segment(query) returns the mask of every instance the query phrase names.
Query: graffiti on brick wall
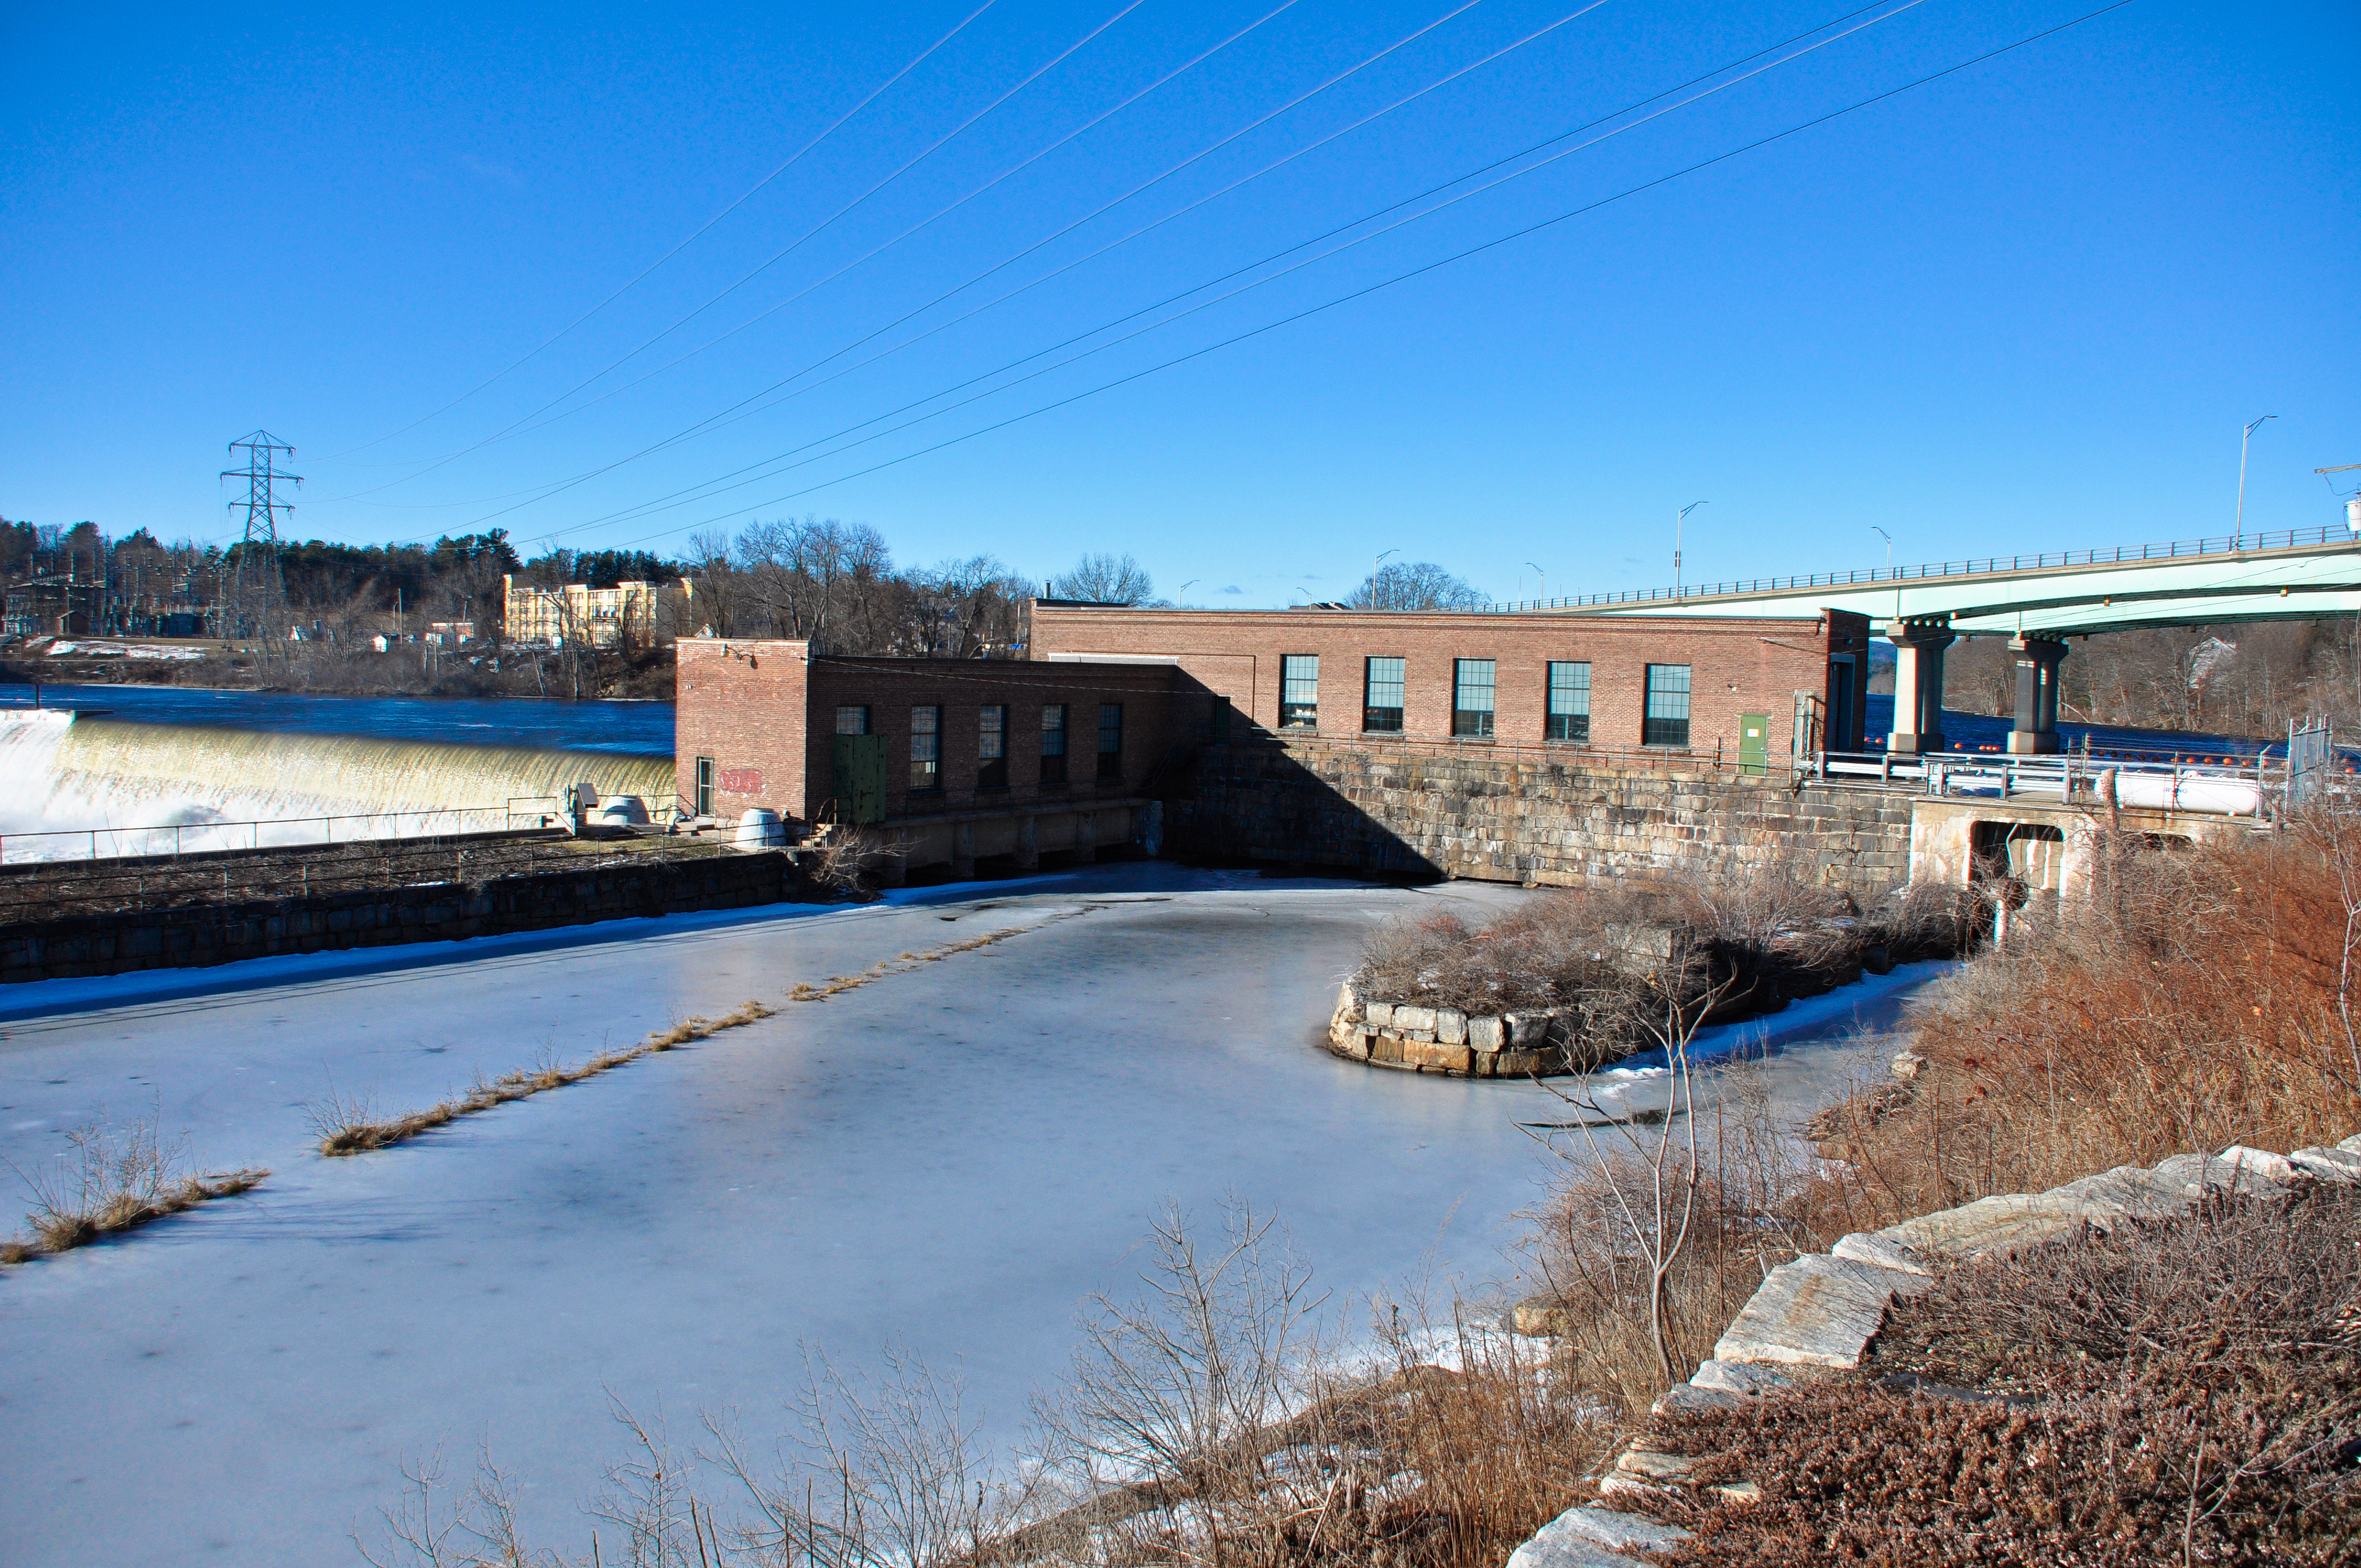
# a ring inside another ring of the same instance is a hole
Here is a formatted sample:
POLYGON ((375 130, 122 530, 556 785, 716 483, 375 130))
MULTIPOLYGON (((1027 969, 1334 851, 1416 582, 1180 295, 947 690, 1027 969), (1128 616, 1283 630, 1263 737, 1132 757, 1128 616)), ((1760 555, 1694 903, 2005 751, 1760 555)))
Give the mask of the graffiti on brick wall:
POLYGON ((719 774, 720 788, 726 793, 737 795, 760 795, 763 791, 763 774, 758 769, 723 769, 719 774))

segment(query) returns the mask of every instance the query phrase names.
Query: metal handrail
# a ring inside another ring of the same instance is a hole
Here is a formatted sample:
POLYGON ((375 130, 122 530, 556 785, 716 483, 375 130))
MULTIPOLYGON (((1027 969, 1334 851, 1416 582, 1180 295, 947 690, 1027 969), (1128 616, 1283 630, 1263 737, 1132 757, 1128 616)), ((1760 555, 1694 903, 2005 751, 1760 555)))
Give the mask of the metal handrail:
POLYGON ((2117 565, 2361 542, 2343 524, 2312 528, 2213 536, 2143 545, 2081 550, 1732 581, 1661 588, 1620 590, 1545 599, 1512 601, 1470 607, 1469 613, 1508 613, 1541 609, 1574 609, 1790 591, 1797 589, 1859 587, 2088 565, 2117 565))
MULTIPOLYGON (((324 816, 13 832, 0 836, 0 864, 20 864, 216 851, 226 849, 302 848, 313 845, 368 843, 434 836, 437 820, 448 819, 446 832, 526 830, 516 828, 520 818, 534 817, 533 828, 547 827, 565 818, 560 796, 517 797, 500 806, 408 808, 324 816), (26 840, 84 840, 90 852, 79 855, 8 854, 26 840), (211 834, 246 828, 248 844, 217 843, 192 851, 185 847, 188 835, 211 834), (318 840, 288 839, 274 833, 274 842, 264 844, 260 830, 301 828, 320 825, 323 836, 318 840), (390 819, 393 830, 336 837, 335 825, 342 823, 384 824, 390 819), (468 828, 468 821, 497 818, 496 827, 468 828), (171 835, 170 850, 155 846, 164 834, 171 835), (405 819, 418 824, 412 832, 401 830, 405 819), (111 847, 106 854, 99 851, 102 839, 111 847), (140 848, 123 848, 126 839, 140 848), (553 803, 545 809, 534 804, 543 801, 553 803)), ((636 798, 650 806, 649 796, 602 795, 601 802, 636 798)))

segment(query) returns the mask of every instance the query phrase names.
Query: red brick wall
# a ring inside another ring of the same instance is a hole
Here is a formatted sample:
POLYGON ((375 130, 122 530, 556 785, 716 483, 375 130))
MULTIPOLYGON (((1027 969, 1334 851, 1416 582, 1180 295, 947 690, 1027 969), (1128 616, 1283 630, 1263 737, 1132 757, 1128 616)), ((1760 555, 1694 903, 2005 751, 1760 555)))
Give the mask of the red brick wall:
POLYGON ((1014 802, 1136 795, 1177 739, 1199 740, 1209 705, 1201 694, 1180 691, 1181 677, 1170 664, 1100 664, 983 661, 820 658, 810 665, 810 726, 805 765, 809 806, 817 812, 831 795, 834 718, 839 706, 867 706, 872 733, 887 737, 889 817, 965 810, 1014 802), (919 705, 940 707, 940 791, 914 795, 909 787, 911 709, 919 705), (986 704, 1005 706, 1008 785, 1002 789, 978 790, 980 710, 986 704), (1068 784, 1045 787, 1040 781, 1042 708, 1054 702, 1067 707, 1068 784), (1117 702, 1124 707, 1122 781, 1097 784, 1099 705, 1117 702))
MULTIPOLYGON (((1449 739, 1455 659, 1496 660, 1496 739, 1503 742, 1543 744, 1547 662, 1585 660, 1591 664, 1591 746, 1630 750, 1641 745, 1646 664, 1691 665, 1691 751, 1736 752, 1741 712, 1769 714, 1771 755, 1783 758, 1791 745, 1795 692, 1827 695, 1830 633, 1828 619, 1610 619, 1544 614, 1426 614, 1305 610, 1241 611, 1033 607, 1030 636, 1034 659, 1167 654, 1212 691, 1227 696, 1262 729, 1278 728, 1281 655, 1311 653, 1320 656, 1319 730, 1325 736, 1360 735, 1367 658, 1381 655, 1406 659, 1405 739, 1449 739)), ((1858 631, 1865 672, 1867 622, 1843 614, 1835 628, 1839 640, 1858 631)))
POLYGON ((717 816, 729 820, 752 806, 764 806, 798 818, 805 815, 807 642, 794 641, 681 638, 677 643, 675 741, 677 789, 683 801, 694 801, 696 758, 712 757, 718 773, 713 808, 717 816))

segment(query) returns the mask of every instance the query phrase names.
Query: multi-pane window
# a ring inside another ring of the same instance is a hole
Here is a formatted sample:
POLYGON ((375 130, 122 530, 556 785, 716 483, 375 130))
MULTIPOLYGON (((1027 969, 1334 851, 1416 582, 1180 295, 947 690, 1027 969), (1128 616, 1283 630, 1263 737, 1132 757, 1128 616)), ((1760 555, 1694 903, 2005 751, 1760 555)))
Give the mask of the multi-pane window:
POLYGON ((1008 765, 1005 747, 1007 710, 1005 705, 984 705, 980 708, 977 788, 982 789, 1005 788, 1008 783, 1008 765))
POLYGON ((1590 667, 1587 662, 1552 662, 1547 666, 1548 678, 1545 738, 1550 740, 1584 742, 1589 740, 1590 689, 1590 667))
POLYGON ((1317 723, 1318 684, 1319 663, 1318 655, 1281 655, 1281 695, 1279 719, 1281 729, 1315 728, 1317 723))
POLYGON ((1044 705, 1042 711, 1040 772, 1040 780, 1044 784, 1068 783, 1067 738, 1067 707, 1061 704, 1044 705))
POLYGON ((1398 657, 1370 657, 1367 662, 1364 730, 1376 733, 1400 733, 1402 729, 1407 660, 1398 657))
POLYGON ((1454 737, 1490 739, 1495 733, 1495 702, 1496 662, 1489 659, 1462 659, 1455 661, 1453 729, 1454 737))
POLYGON ((870 708, 865 705, 838 706, 835 715, 835 733, 839 735, 860 736, 870 734, 870 708))
POLYGON ((1652 663, 1646 667, 1646 686, 1642 740, 1644 745, 1686 748, 1690 744, 1691 666, 1652 663))
POLYGON ((1123 743, 1123 707, 1121 704, 1101 704, 1099 709, 1098 751, 1096 779, 1102 783, 1121 783, 1123 776, 1122 758, 1123 743))
POLYGON ((696 816, 709 817, 713 814, 716 763, 712 757, 699 756, 695 759, 693 787, 694 792, 693 809, 696 816))
POLYGON ((941 787, 940 761, 940 707, 923 706, 912 707, 911 718, 909 788, 914 792, 934 791, 941 787))

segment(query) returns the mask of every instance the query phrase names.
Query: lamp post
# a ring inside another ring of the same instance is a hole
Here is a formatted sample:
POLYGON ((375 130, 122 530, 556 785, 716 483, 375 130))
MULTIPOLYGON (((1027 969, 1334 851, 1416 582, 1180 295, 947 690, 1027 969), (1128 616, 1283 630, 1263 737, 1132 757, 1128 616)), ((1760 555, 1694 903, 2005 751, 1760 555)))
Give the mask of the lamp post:
POLYGON ((1545 607, 1547 598, 1546 590, 1546 573, 1536 564, 1529 562, 1522 564, 1536 572, 1540 586, 1539 600, 1545 607))
MULTIPOLYGON (((1886 575, 1889 580, 1893 580, 1893 542, 1890 534, 1883 529, 1876 525, 1870 525, 1872 532, 1877 532, 1885 543, 1886 554, 1886 575)), ((1901 591, 1897 582, 1895 587, 1896 599, 1895 617, 1899 619, 1901 612, 1901 591)))
POLYGON ((1187 588, 1202 579, 1191 579, 1181 585, 1175 597, 1176 607, 1185 607, 1185 596, 1187 588))
POLYGON ((1400 553, 1400 549, 1389 549, 1378 554, 1374 559, 1369 588, 1369 609, 1384 608, 1379 602, 1381 592, 1378 583, 1378 574, 1385 560, 1390 556, 1400 553))
POLYGON ((1683 556, 1682 552, 1682 532, 1686 517, 1697 508, 1708 503, 1701 500, 1679 509, 1676 514, 1675 533, 1675 547, 1674 563, 1675 573, 1675 598, 1681 598, 1683 556))
POLYGON ((2236 519, 2235 525, 2234 549, 2238 548, 2243 540, 2243 504, 2247 466, 2247 453, 2253 433, 2262 423, 2279 416, 2266 415, 2246 424, 2242 435, 2241 456, 2236 519))

